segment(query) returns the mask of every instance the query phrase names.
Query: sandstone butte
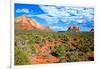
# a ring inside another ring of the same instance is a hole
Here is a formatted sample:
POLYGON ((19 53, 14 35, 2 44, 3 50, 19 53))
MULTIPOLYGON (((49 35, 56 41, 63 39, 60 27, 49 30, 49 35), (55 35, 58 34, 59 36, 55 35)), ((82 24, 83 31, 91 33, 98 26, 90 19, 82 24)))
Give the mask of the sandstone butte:
POLYGON ((49 27, 40 25, 37 21, 31 19, 25 16, 20 16, 19 18, 18 16, 15 20, 15 23, 18 24, 19 28, 23 30, 35 30, 33 29, 41 30, 45 31, 52 32, 52 31, 49 27))
POLYGON ((70 26, 68 29, 68 31, 76 32, 80 32, 80 28, 77 26, 70 26))

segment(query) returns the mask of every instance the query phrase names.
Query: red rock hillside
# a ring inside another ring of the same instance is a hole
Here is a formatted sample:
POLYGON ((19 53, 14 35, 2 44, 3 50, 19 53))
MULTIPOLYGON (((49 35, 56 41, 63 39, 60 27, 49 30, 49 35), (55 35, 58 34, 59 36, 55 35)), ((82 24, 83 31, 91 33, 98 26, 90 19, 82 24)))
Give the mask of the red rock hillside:
POLYGON ((51 32, 53 31, 49 28, 45 26, 43 26, 37 23, 36 21, 29 18, 25 16, 19 16, 21 17, 17 17, 15 20, 15 22, 17 27, 15 28, 25 30, 30 30, 34 29, 47 31, 50 32, 51 32))
POLYGON ((70 26, 68 29, 68 31, 76 32, 80 32, 80 28, 77 26, 70 26))

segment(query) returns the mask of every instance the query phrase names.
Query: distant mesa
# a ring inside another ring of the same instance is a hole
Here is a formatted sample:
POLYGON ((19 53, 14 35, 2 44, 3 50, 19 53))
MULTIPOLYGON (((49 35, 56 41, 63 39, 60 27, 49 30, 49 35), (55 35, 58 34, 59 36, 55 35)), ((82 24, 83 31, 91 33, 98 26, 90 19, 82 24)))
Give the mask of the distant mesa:
POLYGON ((77 26, 70 26, 67 31, 78 32, 80 32, 80 28, 77 26))
POLYGON ((43 26, 39 24, 38 23, 38 22, 29 18, 25 16, 19 16, 21 17, 17 17, 15 20, 16 26, 15 25, 16 29, 27 30, 31 30, 35 29, 40 30, 51 32, 53 31, 48 27, 44 26, 43 26))
POLYGON ((94 32, 94 31, 93 27, 90 31, 90 32, 94 32))

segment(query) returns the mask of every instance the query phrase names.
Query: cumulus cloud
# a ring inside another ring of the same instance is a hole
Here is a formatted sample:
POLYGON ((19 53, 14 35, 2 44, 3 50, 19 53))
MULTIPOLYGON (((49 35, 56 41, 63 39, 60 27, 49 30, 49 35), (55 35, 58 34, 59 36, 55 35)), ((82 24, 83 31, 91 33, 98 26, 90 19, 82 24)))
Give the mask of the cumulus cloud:
POLYGON ((38 17, 42 18, 48 21, 49 22, 55 23, 60 20, 67 23, 69 21, 75 21, 79 23, 82 23, 87 21, 85 20, 80 19, 82 20, 80 20, 78 19, 86 17, 88 21, 89 18, 89 20, 93 20, 93 13, 94 15, 93 11, 95 11, 91 8, 83 8, 79 7, 79 8, 68 7, 64 7, 50 6, 40 6, 40 8, 46 13, 43 15, 39 15, 38 17))
POLYGON ((29 13, 30 12, 29 9, 24 8, 22 9, 17 9, 16 12, 19 13, 29 13))
POLYGON ((62 7, 63 8, 58 9, 58 7, 54 6, 40 6, 40 8, 46 13, 44 14, 37 15, 37 17, 44 19, 49 23, 56 23, 61 20, 61 21, 66 22, 67 22, 67 18, 65 18, 70 16, 70 14, 64 10, 66 9, 62 7))
POLYGON ((35 15, 31 14, 23 14, 28 17, 33 17, 35 15))
POLYGON ((66 13, 66 9, 64 7, 60 8, 60 9, 55 6, 40 6, 41 9, 46 13, 51 16, 60 17, 70 16, 70 15, 67 11, 66 13))
POLYGON ((34 15, 42 19, 45 19, 49 24, 54 23, 56 23, 60 20, 56 17, 52 17, 48 15, 44 14, 39 14, 41 15, 34 15))
POLYGON ((49 27, 55 30, 63 31, 66 30, 66 27, 56 26, 51 26, 49 27))
POLYGON ((76 22, 79 23, 86 23, 86 20, 82 19, 77 19, 76 22))

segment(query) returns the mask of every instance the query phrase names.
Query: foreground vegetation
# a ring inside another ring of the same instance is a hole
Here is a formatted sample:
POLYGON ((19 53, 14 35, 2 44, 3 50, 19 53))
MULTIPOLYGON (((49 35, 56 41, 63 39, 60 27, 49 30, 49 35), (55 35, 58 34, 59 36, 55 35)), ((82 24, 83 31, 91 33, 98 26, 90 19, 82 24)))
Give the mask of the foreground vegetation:
POLYGON ((52 63, 59 63, 70 62, 87 61, 93 61, 94 59, 94 33, 92 32, 77 32, 79 33, 73 32, 48 32, 37 30, 21 30, 23 31, 19 30, 16 30, 15 33, 15 65, 33 64, 37 64, 52 63))

